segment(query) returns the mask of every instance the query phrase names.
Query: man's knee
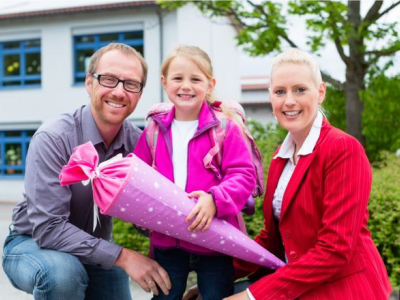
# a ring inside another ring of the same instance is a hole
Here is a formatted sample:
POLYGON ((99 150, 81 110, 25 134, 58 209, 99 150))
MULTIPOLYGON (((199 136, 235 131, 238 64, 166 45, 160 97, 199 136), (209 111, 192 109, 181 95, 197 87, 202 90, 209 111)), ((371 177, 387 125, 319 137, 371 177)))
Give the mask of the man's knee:
MULTIPOLYGON (((52 250, 40 249, 32 239, 26 239, 14 247, 10 246, 3 258, 3 268, 13 286, 28 293, 35 294, 50 294, 54 296, 61 294, 65 295, 66 300, 67 295, 76 296, 80 294, 84 295, 84 292, 88 284, 88 276, 83 266, 75 256, 61 252, 52 250)), ((52 298, 55 299, 62 299, 64 297, 52 298)))

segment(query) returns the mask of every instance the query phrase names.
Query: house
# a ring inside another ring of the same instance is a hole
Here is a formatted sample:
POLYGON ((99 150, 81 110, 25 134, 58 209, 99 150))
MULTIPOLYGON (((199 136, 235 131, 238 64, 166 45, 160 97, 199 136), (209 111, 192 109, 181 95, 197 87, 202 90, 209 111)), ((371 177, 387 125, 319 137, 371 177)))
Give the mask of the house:
POLYGON ((257 121, 265 125, 272 122, 276 123, 276 119, 273 117, 272 108, 270 100, 269 88, 270 84, 269 77, 267 76, 246 76, 241 78, 241 93, 240 102, 244 109, 246 114, 247 118, 257 121))
POLYGON ((149 65, 148 82, 139 105, 129 119, 134 124, 144 126, 146 113, 153 103, 166 101, 160 82, 160 66, 162 61, 177 44, 191 44, 199 46, 209 54, 213 62, 217 81, 216 94, 223 99, 240 99, 240 79, 238 63, 239 54, 234 41, 235 30, 226 22, 214 23, 205 17, 193 6, 188 5, 173 11, 162 10, 154 1, 145 1, 103 0, 61 1, 13 1, 1 1, 0 8, 0 159, 0 200, 18 200, 22 198, 25 158, 31 136, 45 120, 64 112, 70 111, 89 102, 84 85, 85 72, 91 54, 100 47, 112 41, 124 42, 134 47, 143 54, 149 65))

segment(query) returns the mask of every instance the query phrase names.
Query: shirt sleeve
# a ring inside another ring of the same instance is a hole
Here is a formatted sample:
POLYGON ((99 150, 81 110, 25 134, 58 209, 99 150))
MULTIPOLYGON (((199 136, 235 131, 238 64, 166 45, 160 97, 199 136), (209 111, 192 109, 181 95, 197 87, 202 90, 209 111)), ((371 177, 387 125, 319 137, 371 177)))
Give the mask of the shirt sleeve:
MULTIPOLYGON (((59 180, 59 174, 63 165, 67 163, 69 156, 61 142, 58 143, 57 139, 45 132, 40 132, 32 138, 29 148, 26 165, 25 189, 27 200, 27 206, 28 217, 33 229, 32 236, 40 248, 50 249, 65 252, 76 256, 82 263, 99 266, 105 269, 111 268, 123 248, 103 239, 97 238, 91 235, 70 223, 69 218, 71 213, 70 208, 72 192, 69 186, 61 186, 59 180)), ((82 201, 94 201, 91 199, 82 199, 82 201)), ((79 216, 83 218, 90 218, 87 216, 79 216)))
POLYGON ((226 134, 223 145, 222 154, 221 170, 223 175, 223 178, 220 184, 211 188, 209 192, 213 195, 217 209, 217 217, 232 216, 238 214, 241 210, 249 197, 251 196, 256 184, 256 175, 249 149, 248 149, 243 136, 239 127, 231 121, 228 121, 227 125, 226 134))

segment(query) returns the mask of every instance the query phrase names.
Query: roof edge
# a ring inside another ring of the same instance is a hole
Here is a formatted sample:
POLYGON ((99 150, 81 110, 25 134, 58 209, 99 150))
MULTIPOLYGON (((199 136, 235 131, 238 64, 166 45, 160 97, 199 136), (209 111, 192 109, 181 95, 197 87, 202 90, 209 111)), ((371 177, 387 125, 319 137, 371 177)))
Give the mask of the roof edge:
POLYGON ((150 6, 159 6, 155 0, 150 0, 146 1, 137 1, 123 2, 103 4, 89 5, 73 7, 44 10, 15 13, 5 14, 0 14, 0 21, 5 20, 9 20, 22 19, 36 17, 49 16, 70 14, 86 12, 92 12, 130 8, 150 6))

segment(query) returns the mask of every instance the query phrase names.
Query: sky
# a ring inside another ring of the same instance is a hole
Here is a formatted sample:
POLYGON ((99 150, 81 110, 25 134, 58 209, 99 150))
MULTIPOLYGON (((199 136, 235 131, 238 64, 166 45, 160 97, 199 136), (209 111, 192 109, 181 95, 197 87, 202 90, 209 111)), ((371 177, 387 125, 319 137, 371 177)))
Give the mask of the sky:
MULTIPOLYGON (((345 65, 337 53, 335 46, 333 42, 328 42, 324 50, 320 51, 320 57, 315 56, 319 64, 321 70, 325 71, 336 79, 343 81, 345 80, 345 65)), ((253 76, 268 75, 273 58, 277 54, 272 54, 267 56, 254 58, 247 55, 242 55, 241 64, 242 76, 253 76)), ((292 17, 288 20, 289 36, 302 50, 309 50, 306 44, 306 32, 305 17, 292 17)), ((391 13, 381 18, 383 22, 391 22, 398 21, 397 28, 400 33, 400 6, 397 6, 391 13)), ((388 70, 388 75, 399 74, 400 72, 400 50, 395 57, 389 58, 394 61, 394 67, 388 70)), ((362 0, 361 7, 362 16, 364 16, 374 1, 370 0, 362 0)), ((394 0, 384 0, 384 8, 388 7, 396 1, 394 0)), ((287 2, 289 1, 281 0, 281 2, 287 2)))

